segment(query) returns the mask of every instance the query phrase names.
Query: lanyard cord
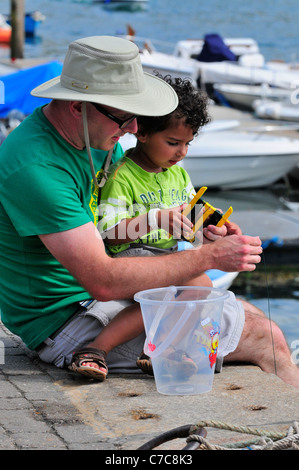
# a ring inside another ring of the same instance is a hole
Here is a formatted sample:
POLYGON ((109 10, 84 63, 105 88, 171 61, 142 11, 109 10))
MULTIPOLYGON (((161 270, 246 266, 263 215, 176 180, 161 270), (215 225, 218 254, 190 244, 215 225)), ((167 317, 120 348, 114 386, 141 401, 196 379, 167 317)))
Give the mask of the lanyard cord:
POLYGON ((83 120, 83 124, 85 144, 88 156, 91 171, 93 180, 95 187, 99 189, 104 186, 105 183, 108 177, 108 170, 112 157, 113 152, 113 148, 109 150, 108 155, 106 159, 105 164, 103 171, 103 176, 99 184, 96 174, 91 153, 90 146, 88 127, 86 109, 86 102, 82 102, 83 120))
POLYGON ((82 102, 83 120, 84 136, 85 140, 85 144, 88 155, 89 161, 90 166, 93 180, 96 188, 100 188, 97 180, 93 162, 91 154, 89 136, 87 120, 86 109, 86 102, 82 102))

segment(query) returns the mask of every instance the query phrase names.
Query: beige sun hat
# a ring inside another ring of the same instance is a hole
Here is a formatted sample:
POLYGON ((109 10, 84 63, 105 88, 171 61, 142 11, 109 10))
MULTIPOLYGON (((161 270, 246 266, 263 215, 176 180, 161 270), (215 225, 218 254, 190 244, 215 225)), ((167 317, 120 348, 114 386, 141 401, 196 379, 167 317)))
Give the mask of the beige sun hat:
POLYGON ((33 96, 60 100, 93 102, 113 107, 132 114, 153 116, 164 115, 173 111, 178 106, 178 98, 172 87, 163 80, 143 71, 138 48, 135 44, 128 40, 111 36, 93 36, 74 41, 69 46, 65 59, 61 75, 42 84, 30 92, 33 96))

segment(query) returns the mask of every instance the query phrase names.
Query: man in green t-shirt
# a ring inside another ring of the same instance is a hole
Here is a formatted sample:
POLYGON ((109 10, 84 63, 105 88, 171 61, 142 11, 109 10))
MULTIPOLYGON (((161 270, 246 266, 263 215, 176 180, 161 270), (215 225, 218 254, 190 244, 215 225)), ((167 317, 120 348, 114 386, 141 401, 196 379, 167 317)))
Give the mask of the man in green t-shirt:
MULTIPOLYGON (((177 105, 177 94, 164 81, 143 72, 137 47, 132 42, 120 38, 95 36, 78 40, 70 44, 65 60, 61 76, 44 83, 32 91, 32 95, 52 99, 49 104, 37 110, 10 134, 0 149, 0 296, 1 320, 12 332, 20 336, 29 347, 36 350, 42 360, 64 367, 72 363, 72 353, 84 346, 79 364, 80 373, 89 370, 98 380, 103 380, 107 372, 102 360, 104 355, 96 349, 97 335, 131 300, 135 293, 144 289, 170 285, 181 285, 209 269, 217 268, 226 271, 252 271, 260 261, 261 243, 260 238, 244 236, 240 233, 226 237, 225 228, 211 233, 216 240, 198 249, 154 258, 113 259, 106 254, 104 245, 96 226, 97 221, 96 210, 99 185, 98 181, 107 153, 114 148, 114 161, 122 154, 118 144, 119 138, 127 132, 135 133, 137 129, 136 115, 156 116, 170 113, 177 105)), ((223 332, 222 345, 232 344, 232 334, 238 330, 238 335, 233 338, 234 346, 224 351, 227 360, 252 360, 265 370, 272 372, 271 350, 266 319, 251 306, 239 301, 239 309, 231 309, 230 320, 231 326, 223 332), (257 351, 262 349, 264 354, 257 357, 257 351)), ((144 335, 140 335, 120 347, 113 349, 107 358, 110 371, 136 371, 135 361, 144 343, 144 335)), ((281 375, 288 382, 298 386, 299 380, 296 367, 292 363, 279 332, 275 330, 276 362, 283 365, 281 375)))

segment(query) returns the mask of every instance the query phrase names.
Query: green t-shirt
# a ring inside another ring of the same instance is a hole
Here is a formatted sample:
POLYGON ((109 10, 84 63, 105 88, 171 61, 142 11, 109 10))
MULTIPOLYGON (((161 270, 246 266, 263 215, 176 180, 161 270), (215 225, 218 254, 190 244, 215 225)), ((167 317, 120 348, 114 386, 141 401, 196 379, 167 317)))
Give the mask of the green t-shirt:
MULTIPOLYGON (((29 348, 33 349, 65 322, 78 306, 77 302, 91 297, 68 271, 53 257, 40 240, 38 235, 68 230, 90 222, 97 223, 98 190, 94 186, 86 150, 77 150, 65 141, 44 116, 41 107, 37 109, 21 123, 6 139, 0 148, 0 295, 1 319, 8 329, 22 338, 29 348)), ((108 152, 92 150, 96 175, 98 175, 108 152)), ((117 161, 123 154, 121 147, 117 145, 114 152, 113 161, 117 161)))
MULTIPOLYGON (((193 186, 187 173, 182 167, 175 165, 159 173, 147 172, 129 158, 129 151, 127 151, 124 157, 109 169, 110 174, 108 180, 102 190, 99 211, 100 218, 99 225, 99 230, 105 239, 104 232, 114 227, 122 220, 126 218, 131 218, 145 213, 154 208, 171 208, 190 202, 195 193, 193 186)), ((146 244, 153 247, 166 249, 175 245, 176 241, 167 231, 160 229, 150 232, 134 241, 134 243, 146 244)), ((111 253, 118 253, 128 248, 131 244, 124 244, 112 246, 107 244, 106 246, 111 253)))

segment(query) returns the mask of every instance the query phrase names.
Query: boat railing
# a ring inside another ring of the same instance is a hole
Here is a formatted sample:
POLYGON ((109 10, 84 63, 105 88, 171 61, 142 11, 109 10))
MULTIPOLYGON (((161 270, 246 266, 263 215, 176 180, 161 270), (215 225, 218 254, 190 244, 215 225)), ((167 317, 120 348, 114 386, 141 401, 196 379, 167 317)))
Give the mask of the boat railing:
POLYGON ((287 123, 281 122, 283 123, 273 124, 266 124, 259 126, 254 126, 246 128, 246 132, 251 132, 256 134, 256 139, 257 139, 262 135, 269 132, 279 132, 277 133, 284 132, 299 131, 299 123, 290 123, 292 122, 287 123))

